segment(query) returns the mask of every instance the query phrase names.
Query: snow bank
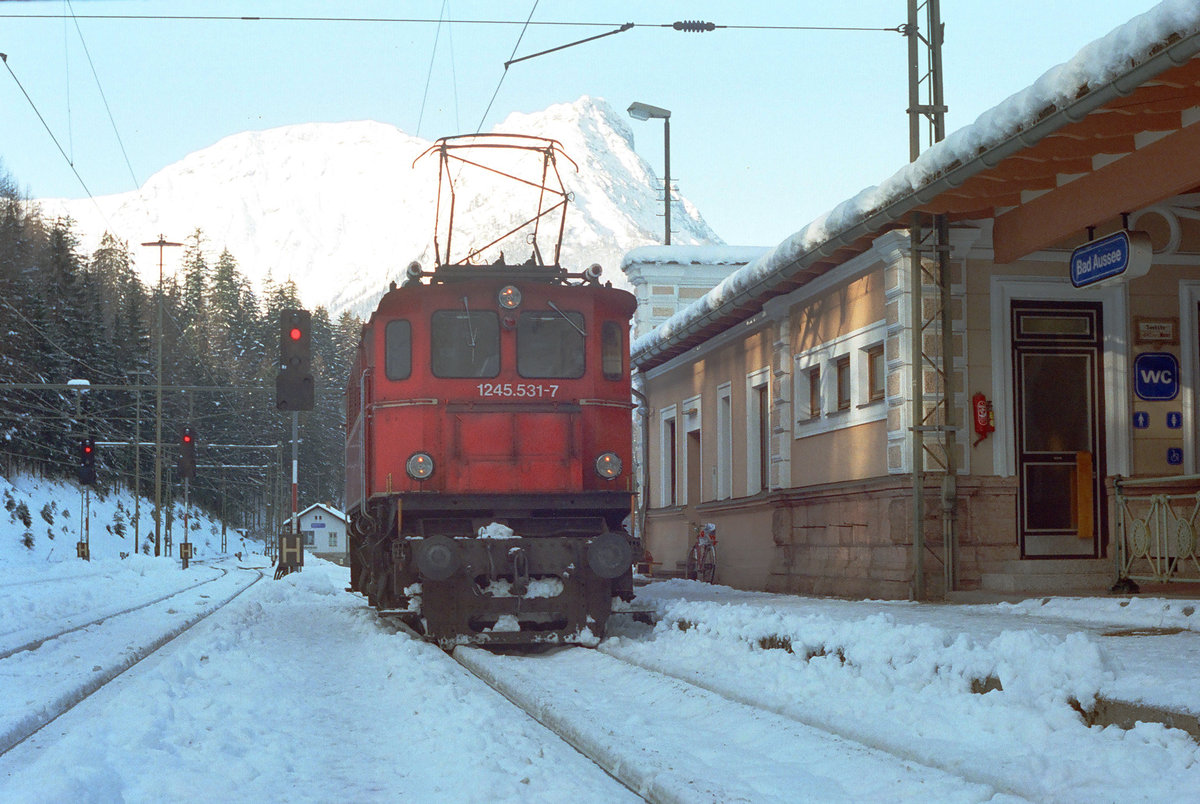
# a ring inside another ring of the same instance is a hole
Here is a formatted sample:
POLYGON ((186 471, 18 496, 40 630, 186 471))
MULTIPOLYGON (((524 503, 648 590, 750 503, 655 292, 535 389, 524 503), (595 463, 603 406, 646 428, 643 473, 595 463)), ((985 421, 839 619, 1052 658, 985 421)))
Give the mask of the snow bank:
MULTIPOLYGON (((1141 688, 1193 675, 1186 654, 1178 667, 1168 658, 1149 671, 1086 631, 999 607, 929 606, 811 599, 738 592, 681 580, 646 586, 643 597, 657 608, 662 618, 649 634, 633 628, 602 643, 603 652, 737 700, 993 787, 998 792, 1035 800, 1072 801, 1110 800, 1115 791, 1133 792, 1149 800, 1169 800, 1183 785, 1200 790, 1200 749, 1184 732, 1142 722, 1127 730, 1089 725, 1086 716, 1101 693, 1129 682, 1141 688)), ((1064 601, 1059 612, 1088 607, 1064 601)))

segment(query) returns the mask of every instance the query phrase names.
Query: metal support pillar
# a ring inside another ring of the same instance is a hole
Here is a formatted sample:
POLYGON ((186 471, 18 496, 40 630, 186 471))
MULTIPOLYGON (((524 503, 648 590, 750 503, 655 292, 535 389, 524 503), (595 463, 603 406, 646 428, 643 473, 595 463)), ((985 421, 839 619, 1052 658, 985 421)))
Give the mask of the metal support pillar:
MULTIPOLYGON (((924 523, 927 456, 944 472, 941 490, 944 571, 946 592, 955 589, 956 517, 957 498, 955 454, 957 450, 954 419, 954 349, 948 226, 945 216, 934 216, 929 232, 933 242, 926 244, 925 216, 918 211, 911 216, 910 243, 910 363, 912 375, 910 414, 912 489, 913 568, 912 596, 919 600, 926 596, 924 523), (937 272, 935 279, 939 292, 937 311, 927 315, 924 296, 925 272, 923 258, 930 253, 937 272), (927 363, 939 379, 940 396, 932 409, 926 412, 926 369, 927 363), (935 324, 941 327, 937 356, 927 354, 925 332, 935 324), (925 432, 941 434, 941 454, 933 453, 925 438, 925 432)), ((915 161, 921 154, 922 118, 927 122, 929 145, 944 139, 945 104, 943 91, 941 50, 944 32, 940 17, 940 0, 908 0, 908 17, 904 32, 908 39, 910 160, 915 161), (924 8, 928 36, 921 36, 920 20, 924 8), (922 84, 926 89, 927 102, 921 103, 922 84)))
POLYGON ((298 411, 292 411, 292 466, 291 497, 291 513, 293 526, 292 530, 295 535, 299 536, 300 528, 298 514, 298 411))

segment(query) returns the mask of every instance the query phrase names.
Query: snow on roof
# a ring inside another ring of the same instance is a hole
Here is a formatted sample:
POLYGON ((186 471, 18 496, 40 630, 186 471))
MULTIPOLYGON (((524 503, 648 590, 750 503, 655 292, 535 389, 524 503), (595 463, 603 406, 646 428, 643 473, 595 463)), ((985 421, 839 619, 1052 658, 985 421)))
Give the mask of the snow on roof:
POLYGON ((1166 0, 1081 49, 1072 59, 1047 71, 1033 84, 980 115, 974 123, 956 131, 876 186, 868 187, 815 220, 754 261, 737 270, 707 294, 631 344, 635 363, 640 354, 665 345, 688 325, 717 310, 739 294, 751 290, 769 276, 794 263, 796 259, 837 237, 889 204, 914 193, 954 167, 969 162, 1062 107, 1121 76, 1159 51, 1165 43, 1200 33, 1200 4, 1194 0, 1166 0))
POLYGON ((329 513, 344 521, 347 519, 346 514, 328 505, 320 503, 316 503, 309 506, 299 513, 298 516, 303 517, 314 509, 320 508, 329 513))
POLYGON ((661 245, 637 247, 625 253, 620 266, 624 273, 633 265, 744 265, 762 256, 770 248, 753 246, 721 246, 661 245))

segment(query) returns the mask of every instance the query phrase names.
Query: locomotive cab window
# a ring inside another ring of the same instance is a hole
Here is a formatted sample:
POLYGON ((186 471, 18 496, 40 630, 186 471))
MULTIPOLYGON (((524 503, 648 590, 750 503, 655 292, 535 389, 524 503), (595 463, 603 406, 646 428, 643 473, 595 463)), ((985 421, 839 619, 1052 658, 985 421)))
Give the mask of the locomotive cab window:
POLYGON ((406 320, 394 320, 388 322, 385 329, 385 372, 388 379, 394 381, 408 379, 411 374, 411 323, 406 320))
POLYGON ((583 376, 585 367, 585 328, 583 315, 577 312, 553 310, 522 313, 518 321, 517 336, 517 367, 519 375, 526 378, 578 378, 583 376))
POLYGON ((431 330, 431 366, 433 375, 440 378, 486 378, 498 376, 500 365, 499 323, 497 313, 489 311, 443 310, 432 313, 431 330))
POLYGON ((624 349, 621 327, 618 323, 610 321, 604 323, 601 331, 602 347, 602 372, 605 380, 620 380, 623 375, 624 349))

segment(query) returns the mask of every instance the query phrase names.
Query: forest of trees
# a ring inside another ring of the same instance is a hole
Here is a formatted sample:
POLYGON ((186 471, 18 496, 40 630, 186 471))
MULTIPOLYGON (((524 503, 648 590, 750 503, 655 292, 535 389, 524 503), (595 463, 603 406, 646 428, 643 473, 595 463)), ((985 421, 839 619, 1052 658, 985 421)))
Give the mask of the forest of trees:
MULTIPOLYGON (((142 495, 154 497, 154 447, 134 448, 135 438, 154 442, 158 304, 162 305, 163 386, 195 386, 203 390, 164 392, 162 430, 165 495, 181 496, 181 482, 174 477, 181 429, 190 424, 197 433, 197 475, 190 485, 192 499, 235 527, 265 529, 279 525, 271 514, 290 510, 291 414, 276 411, 274 390, 279 348, 279 311, 302 306, 293 282, 270 283, 257 293, 227 249, 215 257, 203 232, 197 229, 184 239, 181 268, 158 283, 147 284, 140 279, 133 262, 158 264, 158 249, 131 245, 106 234, 95 252, 83 255, 70 219, 46 220, 35 204, 19 194, 15 180, 0 167, 0 474, 23 472, 75 478, 79 440, 89 435, 100 442, 97 485, 101 493, 119 484, 132 489, 139 457, 142 495), (78 391, 64 386, 73 379, 123 389, 78 391), (276 450, 209 446, 218 445, 282 445, 276 450)), ((316 389, 316 408, 300 414, 300 507, 319 501, 342 506, 344 402, 343 391, 362 322, 347 312, 333 322, 323 306, 312 311, 312 368, 316 389)))

